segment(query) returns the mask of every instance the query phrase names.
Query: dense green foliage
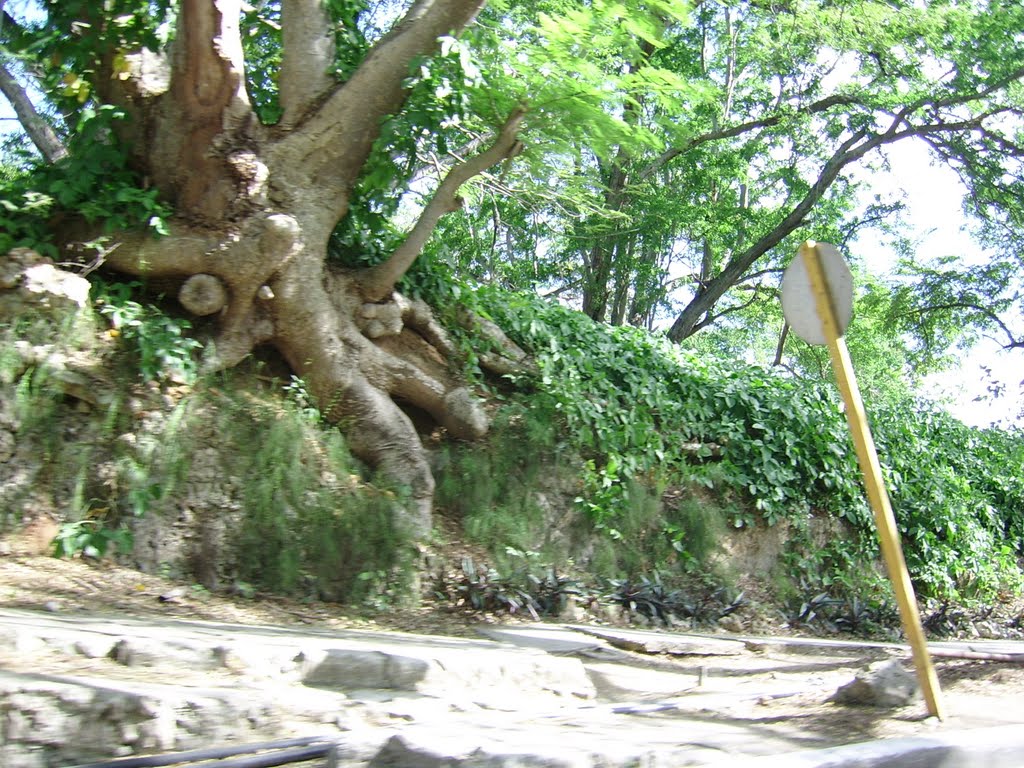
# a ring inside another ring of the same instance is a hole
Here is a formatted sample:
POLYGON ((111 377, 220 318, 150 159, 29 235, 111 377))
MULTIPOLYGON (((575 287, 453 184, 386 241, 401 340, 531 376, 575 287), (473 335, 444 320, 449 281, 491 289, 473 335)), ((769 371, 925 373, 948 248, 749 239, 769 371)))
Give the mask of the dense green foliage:
MULTIPOLYGON (((216 488, 220 477, 233 477, 238 504, 226 503, 219 517, 200 520, 197 527, 210 549, 193 554, 228 566, 233 586, 245 595, 257 590, 353 604, 392 604, 407 601, 413 554, 406 532, 396 528, 394 510, 401 497, 364 481, 362 467, 350 455, 340 434, 320 429, 317 412, 304 402, 254 392, 225 395, 228 381, 208 382, 160 418, 152 420, 140 441, 117 439, 134 428, 126 402, 132 390, 112 390, 103 418, 75 416, 60 387, 41 367, 17 374, 12 415, 19 422, 19 440, 39 458, 26 469, 34 474, 28 494, 51 494, 67 503, 61 511, 64 521, 53 544, 56 556, 131 557, 134 529, 141 517, 163 519, 165 537, 188 506, 190 487, 216 488), (216 434, 216 465, 205 453, 216 434)), ((16 529, 21 522, 8 511, 19 508, 26 499, 6 494, 0 532, 16 529)), ((7 361, 0 354, 0 372, 6 372, 7 361)))
MULTIPOLYGON (((675 315, 674 340, 707 328, 750 330, 774 303, 779 272, 804 236, 848 246, 865 227, 887 241, 902 264, 899 282, 878 287, 891 298, 886 322, 873 326, 874 346, 911 347, 916 365, 947 363, 950 344, 971 344, 985 328, 994 328, 1008 346, 1020 341, 1013 310, 1019 293, 1020 227, 1020 52, 999 42, 1021 27, 1021 9, 1006 3, 880 3, 873 0, 766 7, 760 4, 692 5, 671 0, 642 3, 537 0, 529 3, 490 2, 461 39, 445 38, 437 56, 418 61, 408 77, 409 98, 387 121, 332 243, 331 255, 355 266, 377 261, 392 251, 428 190, 454 161, 472 154, 517 105, 526 108, 523 156, 463 188, 464 209, 446 219, 436 256, 466 277, 508 288, 556 291, 594 318, 646 327, 675 315), (870 170, 886 166, 880 149, 908 140, 925 144, 936 160, 957 170, 966 189, 965 208, 982 244, 993 247, 979 259, 918 263, 899 219, 905 201, 889 190, 872 189, 870 170)), ((125 134, 118 112, 105 103, 130 71, 126 57, 141 45, 159 49, 174 33, 176 3, 119 0, 99 11, 88 2, 12 2, 0 31, 0 58, 45 95, 47 117, 71 152, 68 159, 15 181, 0 181, 0 248, 33 241, 46 249, 55 223, 68 216, 103 222, 109 230, 139 225, 161 231, 168 212, 152 190, 140 189, 117 139, 125 134)), ((281 67, 281 3, 246 5, 240 19, 249 99, 268 126, 280 119, 275 72, 281 67)), ((347 78, 403 10, 402 4, 332 0, 325 4, 333 23, 336 77, 347 78)), ((786 360, 803 371, 801 354, 786 360)))
MULTIPOLYGON (((483 445, 446 445, 438 459, 437 508, 442 514, 461 521, 468 537, 494 553, 493 569, 472 568, 446 588, 453 599, 552 611, 570 594, 643 603, 654 614, 711 599, 729 579, 716 555, 724 527, 788 526, 786 555, 772 581, 781 600, 792 601, 791 621, 810 622, 825 615, 843 626, 872 621, 886 611, 873 525, 836 395, 827 385, 686 350, 634 329, 609 327, 533 297, 488 290, 459 297, 500 320, 535 355, 541 374, 490 383, 490 395, 498 407, 494 432, 483 445), (816 540, 811 519, 836 519, 842 535, 816 540), (585 563, 572 561, 581 548, 589 550, 585 563), (576 583, 585 571, 593 583, 576 583)), ((56 543, 63 554, 128 548, 130 521, 141 515, 163 514, 195 470, 191 461, 211 433, 217 435, 220 474, 238 478, 242 515, 226 543, 236 554, 238 583, 248 587, 355 601, 399 600, 411 553, 393 524, 394 496, 366 483, 338 433, 321 429, 318 413, 297 379, 280 388, 284 401, 238 392, 228 380, 200 381, 140 450, 111 438, 127 426, 123 393, 113 397, 91 443, 57 440, 68 406, 44 369, 20 371, 6 336, 5 378, 16 381, 14 407, 22 438, 38 442, 42 476, 61 473, 71 482, 69 520, 56 543), (113 467, 101 483, 93 468, 99 464, 113 467)), ((894 397, 869 408, 913 578, 922 596, 949 599, 985 598, 1019 580, 1018 560, 1024 548, 1024 442, 1018 432, 972 429, 940 411, 894 397)), ((98 293, 98 309, 117 307, 150 328, 140 338, 153 339, 176 322, 153 305, 136 304, 128 287, 114 284, 98 293)), ((123 335, 126 371, 140 370, 147 358, 137 342, 123 335)), ((721 616, 737 599, 726 591, 692 615, 721 616)), ((168 337, 159 342, 174 349, 189 338, 168 337)), ((156 368, 155 381, 169 383, 167 368, 156 368)), ((10 332, 42 342, 30 328, 10 332)))
MULTIPOLYGON (((113 106, 83 109, 70 141, 72 154, 55 165, 32 164, 29 170, 0 179, 0 252, 5 253, 13 247, 30 247, 51 257, 59 254, 53 240, 59 230, 54 223, 64 217, 72 221, 77 216, 90 223, 101 224, 105 233, 139 227, 148 228, 157 235, 166 233, 165 220, 171 211, 158 200, 157 191, 141 189, 134 173, 129 169, 127 153, 115 143, 105 139, 115 122, 124 117, 113 106)), ((89 244, 94 250, 102 250, 105 238, 89 244)))
POLYGON ((1013 317, 1005 311, 1019 287, 1020 249, 1012 223, 1020 211, 1013 191, 1020 177, 1021 55, 998 45, 979 45, 979 37, 1020 28, 1020 9, 1006 4, 841 2, 766 7, 760 4, 590 3, 548 2, 491 6, 467 37, 477 76, 456 83, 468 92, 472 109, 436 126, 451 147, 471 141, 516 101, 527 104, 526 155, 498 178, 482 179, 468 193, 466 211, 444 223, 447 256, 464 275, 507 288, 557 291, 595 319, 644 326, 675 315, 672 336, 678 340, 704 328, 752 326, 763 307, 774 303, 779 273, 804 237, 850 246, 865 229, 903 259, 914 306, 900 308, 885 327, 891 340, 918 337, 918 359, 941 355, 963 332, 1013 317), (919 141, 976 193, 964 203, 996 250, 983 254, 981 267, 917 264, 900 219, 906 201, 895 190, 873 187, 871 171, 887 166, 881 149, 919 141), (946 329, 945 345, 927 343, 935 327, 946 329))
MULTIPOLYGON (((785 522, 801 527, 810 515, 829 514, 846 522, 853 534, 834 551, 827 547, 818 552, 819 562, 831 559, 837 569, 856 568, 875 551, 872 516, 864 498, 858 467, 836 392, 824 383, 808 383, 779 372, 690 352, 637 330, 598 325, 580 314, 528 297, 484 292, 482 301, 517 340, 536 354, 541 373, 538 381, 527 382, 532 420, 561 423, 583 479, 577 501, 598 528, 619 539, 637 479, 651 487, 704 486, 729 507, 729 522, 737 527, 785 522)), ((869 411, 914 578, 923 593, 942 596, 987 594, 1016 572, 1016 558, 1024 553, 1024 444, 1019 433, 970 428, 945 413, 907 399, 873 404, 869 411)), ((662 533, 671 539, 675 533, 668 524, 662 533)), ((830 580, 827 567, 820 575, 830 580)))
POLYGON ((401 502, 394 493, 363 483, 359 466, 350 455, 340 433, 318 429, 319 415, 302 395, 302 387, 292 387, 293 399, 277 408, 271 400, 217 398, 216 423, 212 425, 201 400, 193 407, 194 418, 202 421, 202 432, 213 426, 227 438, 223 471, 246 480, 240 494, 240 518, 227 543, 233 553, 239 580, 263 590, 356 604, 407 601, 413 550, 404 531, 397 526, 393 508, 401 502))
POLYGON ((194 555, 227 565, 229 578, 243 594, 261 590, 358 604, 396 603, 407 599, 413 552, 407 533, 396 526, 394 511, 402 496, 373 483, 365 467, 351 456, 340 433, 326 428, 300 381, 284 383, 262 376, 256 364, 243 374, 196 377, 194 354, 197 343, 187 322, 152 303, 139 301, 139 285, 96 281, 93 292, 94 310, 63 322, 27 317, 0 329, 0 395, 7 427, 17 431, 21 480, 5 485, 0 506, 0 534, 21 526, 19 510, 56 512, 63 523, 53 545, 56 556, 131 557, 136 526, 160 520, 160 537, 167 537, 184 515, 198 515, 199 540, 214 549, 194 555), (15 347, 24 343, 92 362, 104 372, 82 391, 82 373, 67 374, 60 362, 26 363, 15 347))

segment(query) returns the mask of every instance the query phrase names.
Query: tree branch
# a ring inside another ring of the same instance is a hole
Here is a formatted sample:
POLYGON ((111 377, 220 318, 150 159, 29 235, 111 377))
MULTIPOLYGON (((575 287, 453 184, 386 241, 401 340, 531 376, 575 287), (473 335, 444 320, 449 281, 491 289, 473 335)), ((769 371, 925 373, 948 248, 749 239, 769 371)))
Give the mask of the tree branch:
POLYGON ((439 37, 460 32, 473 19, 486 0, 416 0, 399 23, 375 45, 348 81, 337 89, 300 128, 282 139, 278 147, 278 156, 288 155, 277 165, 287 177, 291 168, 304 179, 313 178, 338 200, 336 209, 327 212, 337 221, 347 211, 347 193, 357 178, 379 134, 383 119, 400 108, 406 97, 405 83, 414 60, 437 51, 439 37))
POLYGON ((333 63, 336 45, 329 18, 323 0, 283 0, 281 8, 281 22, 283 41, 282 62, 278 86, 279 97, 283 112, 279 126, 287 129, 299 122, 306 110, 328 91, 333 82, 328 72, 333 63))
POLYGON ((131 275, 152 278, 168 277, 173 278, 186 278, 194 274, 209 271, 212 265, 208 262, 207 254, 214 250, 220 241, 214 233, 208 233, 171 221, 168 226, 170 231, 169 237, 154 238, 149 233, 129 230, 117 233, 119 247, 106 254, 105 264, 120 272, 131 275))
MULTIPOLYGON (((707 133, 693 138, 681 146, 666 150, 639 174, 640 179, 647 178, 673 159, 703 144, 737 136, 758 129, 777 126, 784 119, 784 115, 773 115, 768 117, 750 121, 724 129, 707 133)), ((988 96, 1013 82, 1024 79, 1024 67, 1021 67, 985 87, 973 92, 943 99, 927 100, 923 99, 908 106, 899 113, 903 118, 920 109, 928 108, 935 110, 966 104, 988 96)), ((848 106, 862 103, 857 97, 838 94, 833 94, 810 105, 804 111, 810 114, 816 114, 836 106, 848 106)), ((974 123, 973 119, 963 123, 974 123)))
POLYGON ((784 321, 780 332, 775 355, 772 365, 774 367, 782 365, 785 344, 790 331, 790 326, 788 322, 784 321))
POLYGON ((0 90, 9 101, 20 123, 29 137, 40 153, 48 163, 55 163, 68 155, 68 150, 53 130, 37 111, 25 91, 18 83, 14 76, 4 64, 0 61, 0 90))
POLYGON ((743 310, 752 305, 759 299, 761 292, 760 286, 754 286, 750 297, 746 302, 728 307, 714 314, 708 312, 705 318, 695 326, 695 330, 701 329, 716 322, 720 319, 726 316, 743 310))
MULTIPOLYGON (((706 143, 734 137, 751 131, 778 125, 782 122, 785 116, 776 114, 771 116, 747 122, 723 129, 702 134, 691 139, 681 146, 669 149, 664 152, 638 174, 638 179, 645 180, 673 159, 706 143)), ((860 104, 859 100, 851 96, 832 95, 813 103, 803 111, 813 115, 836 106, 846 106, 860 104)))
POLYGON ((780 267, 778 268, 770 268, 756 271, 745 274, 740 282, 746 282, 770 275, 779 275, 785 272, 785 268, 780 267))
POLYGON ((1007 324, 990 308, 970 302, 950 302, 945 304, 931 305, 912 309, 902 313, 901 317, 908 317, 914 315, 925 315, 930 313, 961 309, 974 311, 986 318, 990 322, 995 325, 1005 334, 1007 342, 1001 346, 1006 350, 1024 348, 1024 338, 1017 338, 1007 324))
POLYGON ((845 140, 824 165, 817 179, 807 193, 782 221, 749 248, 731 258, 721 272, 706 285, 676 319, 667 336, 677 343, 709 323, 699 321, 730 288, 736 284, 754 262, 780 243, 803 223, 807 215, 826 193, 845 167, 861 158, 872 150, 912 136, 927 138, 932 135, 976 129, 984 119, 1004 110, 998 109, 964 120, 953 122, 936 122, 918 126, 908 123, 907 119, 913 108, 909 106, 896 113, 886 131, 870 136, 863 130, 845 140))
POLYGON ((386 261, 366 270, 359 279, 364 297, 370 301, 379 301, 392 291, 396 282, 403 276, 418 256, 442 216, 461 207, 461 200, 457 195, 458 190, 465 182, 506 158, 514 157, 522 148, 516 137, 526 111, 517 108, 509 117, 499 131, 494 143, 485 151, 454 166, 448 173, 423 211, 404 242, 386 261))
POLYGON ((984 87, 969 93, 959 94, 943 99, 930 100, 926 99, 919 100, 912 108, 914 110, 927 107, 934 110, 966 104, 983 98, 1004 88, 1013 82, 1024 79, 1024 65, 1001 77, 984 87))
POLYGON ((679 342, 708 323, 697 322, 743 275, 754 262, 780 243, 803 223, 806 216, 826 193, 846 165, 862 157, 874 148, 895 140, 895 126, 899 123, 895 121, 887 133, 876 135, 865 141, 866 133, 862 131, 847 139, 825 163, 817 179, 799 203, 771 230, 744 251, 733 256, 718 275, 706 283, 705 287, 677 318, 667 335, 673 341, 679 342))

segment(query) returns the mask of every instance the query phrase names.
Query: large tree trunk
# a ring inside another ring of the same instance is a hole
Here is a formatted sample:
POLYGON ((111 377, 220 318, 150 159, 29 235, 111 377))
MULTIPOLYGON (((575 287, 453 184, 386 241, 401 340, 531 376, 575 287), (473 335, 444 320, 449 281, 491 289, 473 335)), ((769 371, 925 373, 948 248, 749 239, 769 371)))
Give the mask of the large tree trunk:
POLYGON ((487 150, 454 166, 403 246, 387 262, 366 271, 342 271, 326 263, 327 238, 348 209, 350 193, 368 157, 383 117, 400 109, 405 97, 403 82, 414 58, 434 52, 439 36, 457 32, 473 18, 483 0, 418 0, 390 33, 380 40, 346 84, 334 84, 324 74, 333 54, 324 37, 328 24, 320 0, 283 0, 284 48, 280 87, 285 116, 277 127, 260 125, 247 100, 238 27, 240 0, 182 0, 175 43, 161 70, 151 51, 131 57, 135 75, 125 82, 110 79, 104 97, 129 109, 135 118, 128 127, 140 168, 177 210, 170 236, 157 240, 125 235, 107 263, 127 273, 182 280, 181 301, 190 312, 217 316, 219 329, 210 358, 217 367, 233 366, 259 344, 272 344, 306 383, 327 418, 343 427, 353 451, 410 489, 415 507, 411 522, 419 536, 429 531, 433 479, 417 432, 396 399, 428 412, 455 437, 481 437, 489 426, 481 408, 439 361, 453 352, 424 304, 405 301, 393 287, 412 263, 440 215, 457 207, 456 190, 467 179, 518 150, 516 134, 522 114, 513 114, 487 150))

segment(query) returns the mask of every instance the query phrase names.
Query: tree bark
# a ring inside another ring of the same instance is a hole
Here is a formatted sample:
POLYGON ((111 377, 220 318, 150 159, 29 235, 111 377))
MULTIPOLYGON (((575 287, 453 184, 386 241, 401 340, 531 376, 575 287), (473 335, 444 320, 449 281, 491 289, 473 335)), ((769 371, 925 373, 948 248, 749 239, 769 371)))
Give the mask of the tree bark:
MULTIPOLYGON (((582 312, 595 321, 601 322, 605 320, 611 295, 611 284, 616 250, 623 236, 617 225, 613 225, 613 231, 607 234, 598 234, 584 259, 584 270, 582 304, 582 312)), ((625 190, 627 178, 626 170, 627 156, 621 148, 612 161, 605 192, 605 206, 609 210, 617 213, 622 210, 626 202, 625 190)))
POLYGON ((279 83, 279 98, 283 113, 279 126, 285 128, 293 127, 332 85, 329 69, 333 65, 335 50, 334 36, 330 32, 330 21, 323 0, 284 0, 281 5, 283 46, 283 52, 279 83))

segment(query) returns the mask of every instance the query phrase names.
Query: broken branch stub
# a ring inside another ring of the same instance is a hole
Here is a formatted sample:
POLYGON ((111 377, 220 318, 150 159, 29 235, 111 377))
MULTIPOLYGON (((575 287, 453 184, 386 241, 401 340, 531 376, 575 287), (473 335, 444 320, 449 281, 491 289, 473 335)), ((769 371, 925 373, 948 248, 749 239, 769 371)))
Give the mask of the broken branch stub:
POLYGON ((205 316, 213 314, 223 309, 227 303, 227 291, 220 279, 210 274, 201 273, 192 276, 186 280, 179 290, 178 298, 183 307, 191 313, 198 316, 205 316))

